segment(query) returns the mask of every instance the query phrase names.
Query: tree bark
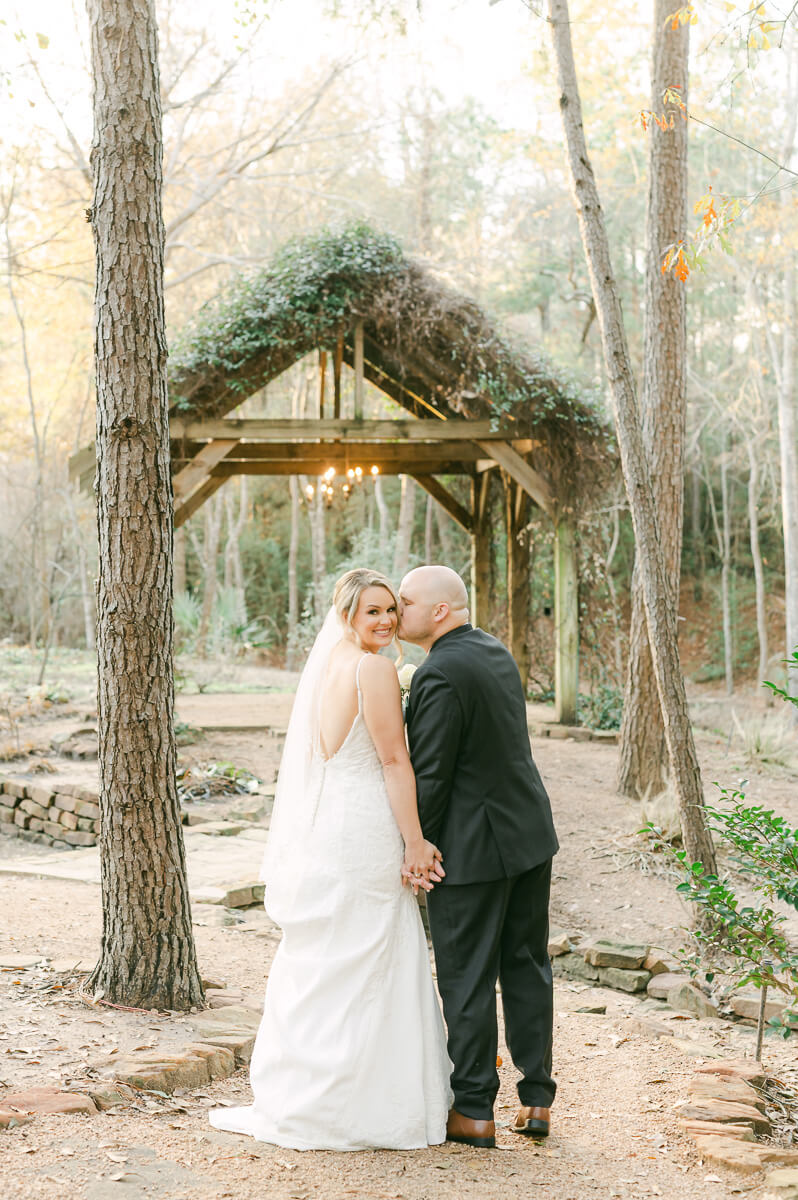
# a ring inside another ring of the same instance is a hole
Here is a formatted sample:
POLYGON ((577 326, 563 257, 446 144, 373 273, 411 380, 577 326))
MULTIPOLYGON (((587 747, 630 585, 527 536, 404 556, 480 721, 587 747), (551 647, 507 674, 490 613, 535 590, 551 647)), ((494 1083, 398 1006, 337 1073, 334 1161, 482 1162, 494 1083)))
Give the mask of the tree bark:
POLYGON ((204 1002, 194 947, 178 797, 173 716, 172 521, 163 289, 162 146, 157 37, 153 0, 88 0, 94 85, 93 202, 91 217, 96 247, 95 342, 97 388, 97 503, 99 546, 98 613, 98 703, 102 825, 100 838, 103 926, 101 954, 88 985, 111 1002, 138 1007, 183 1010, 204 1002))
MULTIPOLYGON (((677 116, 673 130, 650 129, 644 321, 644 370, 641 403, 642 428, 657 513, 665 567, 675 610, 678 611, 683 519, 684 471, 686 416, 686 296, 684 285, 660 268, 664 249, 685 236, 687 203, 687 123, 677 116)), ((664 725, 649 646, 640 570, 633 572, 631 630, 619 754, 618 791, 629 796, 660 793, 666 784, 667 754, 664 725)), ((670 0, 654 0, 654 23, 651 72, 652 110, 662 111, 664 89, 677 84, 687 104, 689 24, 672 29, 670 0)))
POLYGON ((709 872, 716 869, 714 848, 705 817, 702 785, 678 655, 675 607, 668 580, 632 370, 603 215, 585 141, 571 41, 567 0, 548 0, 558 78, 559 104, 564 129, 570 178, 600 326, 604 358, 614 404, 617 435, 635 535, 636 549, 654 671, 664 721, 672 783, 678 807, 685 849, 691 861, 701 861, 709 872))

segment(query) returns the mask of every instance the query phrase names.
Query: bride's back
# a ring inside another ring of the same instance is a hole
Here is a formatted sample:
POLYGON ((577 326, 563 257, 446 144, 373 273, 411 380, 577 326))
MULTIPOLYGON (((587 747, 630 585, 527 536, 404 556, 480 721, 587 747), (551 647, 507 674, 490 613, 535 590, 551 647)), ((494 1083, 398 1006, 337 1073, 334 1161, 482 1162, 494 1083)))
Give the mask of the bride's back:
POLYGON ((345 641, 335 647, 331 655, 326 674, 322 684, 319 719, 319 732, 322 753, 326 759, 333 757, 341 748, 351 730, 358 713, 358 696, 356 676, 359 663, 365 653, 353 644, 345 641))

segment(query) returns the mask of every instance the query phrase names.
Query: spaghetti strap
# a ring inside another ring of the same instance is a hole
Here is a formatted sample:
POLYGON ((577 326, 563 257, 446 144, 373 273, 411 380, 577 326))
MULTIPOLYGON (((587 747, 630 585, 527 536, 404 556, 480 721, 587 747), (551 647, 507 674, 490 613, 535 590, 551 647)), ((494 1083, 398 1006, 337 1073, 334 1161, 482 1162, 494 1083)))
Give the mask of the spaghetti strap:
POLYGON ((358 713, 361 713, 362 709, 362 693, 360 685, 360 669, 364 660, 368 656, 364 653, 361 657, 357 665, 355 679, 358 698, 358 713))

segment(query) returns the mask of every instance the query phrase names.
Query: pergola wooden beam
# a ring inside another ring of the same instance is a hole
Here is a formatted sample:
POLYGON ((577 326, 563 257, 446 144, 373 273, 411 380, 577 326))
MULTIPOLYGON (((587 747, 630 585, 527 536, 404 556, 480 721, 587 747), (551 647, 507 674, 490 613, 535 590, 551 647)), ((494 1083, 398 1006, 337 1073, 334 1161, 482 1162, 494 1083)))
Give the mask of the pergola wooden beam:
POLYGON ((174 515, 174 527, 177 528, 184 524, 199 508, 203 503, 221 487, 224 482, 224 477, 209 476, 190 496, 185 502, 175 504, 174 515))
POLYGON ((417 474, 413 473, 412 476, 415 480, 447 513, 458 524, 467 532, 471 532, 473 524, 471 515, 465 507, 458 502, 434 476, 417 474))
MULTIPOLYGON (((443 460, 456 460, 474 463, 485 453, 472 442, 418 443, 410 445, 406 443, 322 443, 314 442, 272 443, 240 442, 224 457, 224 461, 257 462, 293 462, 297 464, 297 473, 304 473, 304 460, 328 457, 330 466, 343 467, 359 464, 367 471, 370 465, 388 463, 412 458, 418 461, 420 467, 427 462, 443 460)), ((202 444, 190 443, 184 454, 172 458, 173 467, 193 461, 202 444)))
POLYGON ((237 444, 237 439, 219 439, 210 442, 184 467, 173 478, 173 490, 176 501, 186 500, 189 496, 209 475, 213 469, 237 444))
POLYGON ((478 443, 482 448, 486 456, 494 459, 531 497, 547 515, 554 517, 555 500, 549 485, 541 475, 533 469, 525 459, 507 442, 479 439, 478 443))
MULTIPOLYGON (((264 476, 288 476, 298 474, 313 476, 322 476, 326 470, 335 465, 330 456, 319 456, 313 459, 274 461, 248 461, 226 460, 217 465, 210 473, 215 477, 228 478, 239 475, 264 476)), ((470 475, 474 464, 454 459, 438 459, 422 462, 425 475, 470 475)), ((405 458, 386 461, 379 465, 381 475, 415 474, 420 465, 417 457, 408 451, 405 458)), ((345 469, 341 462, 335 474, 344 475, 345 469)), ((371 478, 366 472, 363 478, 371 478)))
POLYGON ((299 418, 294 419, 228 418, 194 421, 174 416, 170 418, 170 436, 172 440, 205 441, 219 439, 242 439, 277 442, 318 440, 399 441, 511 441, 514 433, 506 426, 496 428, 492 421, 463 419, 442 420, 421 418, 360 420, 349 418, 320 420, 299 418))

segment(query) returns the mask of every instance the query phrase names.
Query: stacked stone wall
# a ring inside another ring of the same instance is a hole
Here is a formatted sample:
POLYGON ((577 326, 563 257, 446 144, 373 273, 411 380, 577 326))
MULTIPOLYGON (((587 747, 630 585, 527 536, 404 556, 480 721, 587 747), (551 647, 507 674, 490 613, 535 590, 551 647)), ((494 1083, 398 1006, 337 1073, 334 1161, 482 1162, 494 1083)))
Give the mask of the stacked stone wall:
POLYGON ((16 836, 33 843, 53 846, 59 849, 75 849, 96 845, 100 828, 99 798, 96 792, 81 785, 36 783, 30 781, 0 778, 0 832, 16 836))

